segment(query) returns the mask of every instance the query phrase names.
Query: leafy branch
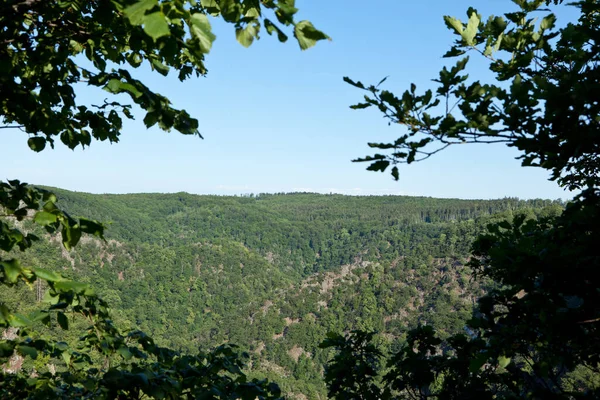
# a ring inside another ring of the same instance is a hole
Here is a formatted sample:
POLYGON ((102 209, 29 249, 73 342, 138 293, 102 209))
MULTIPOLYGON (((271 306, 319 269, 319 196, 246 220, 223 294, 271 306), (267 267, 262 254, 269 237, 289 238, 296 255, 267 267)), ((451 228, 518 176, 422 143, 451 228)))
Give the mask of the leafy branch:
POLYGON ((569 129, 574 129, 584 137, 592 137, 599 127, 600 122, 597 117, 600 107, 588 94, 597 83, 598 52, 589 27, 598 19, 597 6, 589 2, 582 2, 583 15, 579 25, 572 24, 560 30, 556 30, 556 16, 548 12, 537 24, 535 18, 527 18, 530 12, 547 12, 543 7, 545 1, 536 0, 531 2, 518 2, 522 10, 499 16, 490 16, 485 22, 474 8, 467 10, 468 21, 464 23, 454 17, 444 16, 445 25, 459 38, 445 57, 460 57, 469 51, 475 51, 489 61, 489 68, 496 75, 497 83, 467 82, 469 78, 464 72, 470 58, 462 58, 449 69, 443 67, 438 78, 433 80, 438 85, 435 94, 430 90, 418 95, 414 84, 399 97, 374 85, 366 86, 360 82, 345 78, 346 82, 368 93, 362 102, 350 107, 354 109, 377 108, 391 124, 404 126, 407 132, 391 143, 368 143, 371 148, 390 151, 353 160, 357 162, 370 162, 369 170, 384 171, 391 165, 394 179, 400 178, 396 164, 420 162, 452 145, 481 143, 488 144, 502 143, 520 150, 523 166, 536 166, 548 169, 552 172, 552 178, 572 190, 597 185, 599 181, 598 144, 589 142, 585 149, 562 145, 569 129), (588 46, 588 51, 572 51, 572 49, 588 46), (579 82, 586 82, 585 88, 579 82))

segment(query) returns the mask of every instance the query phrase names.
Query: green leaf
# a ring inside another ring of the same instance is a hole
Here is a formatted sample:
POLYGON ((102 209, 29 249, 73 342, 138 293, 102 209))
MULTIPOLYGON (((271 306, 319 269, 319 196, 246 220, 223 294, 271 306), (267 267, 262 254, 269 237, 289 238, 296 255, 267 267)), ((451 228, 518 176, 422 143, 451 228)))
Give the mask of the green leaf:
POLYGON ((57 291, 62 292, 73 292, 79 294, 84 294, 89 287, 88 284, 71 281, 60 281, 55 283, 54 287, 57 291))
POLYGON ((358 103, 354 105, 349 106, 351 107, 350 108, 355 110, 360 109, 364 109, 372 106, 372 104, 368 103, 358 103))
POLYGON ((111 93, 120 93, 120 87, 122 82, 118 79, 112 79, 107 82, 107 83, 103 89, 111 93))
POLYGON ((140 66, 143 60, 139 53, 129 53, 126 57, 127 60, 132 66, 138 68, 136 67, 140 66))
POLYGON ((81 237, 81 229, 79 225, 76 224, 72 226, 68 225, 64 226, 61 233, 62 237, 62 242, 65 248, 70 251, 72 247, 76 246, 79 241, 81 237))
POLYGON ((79 224, 82 232, 84 233, 91 234, 98 237, 103 238, 104 226, 100 223, 96 221, 84 218, 80 218, 79 224))
POLYGON ((156 59, 152 59, 151 62, 151 64, 161 75, 166 76, 170 70, 170 68, 158 60, 156 59))
POLYGON ((448 16, 444 16, 444 20, 447 26, 452 29, 457 33, 462 35, 464 28, 464 27, 461 21, 456 18, 448 16))
POLYGON ((352 80, 348 77, 343 77, 344 82, 348 83, 351 85, 361 89, 365 89, 365 88, 364 84, 359 81, 356 81, 356 82, 352 80))
POLYGON ((274 32, 276 32, 278 37, 278 40, 283 43, 287 41, 288 40, 288 36, 272 22, 268 19, 265 19, 264 22, 265 27, 268 34, 270 35, 274 32))
POLYGON ((27 216, 28 212, 27 208, 21 208, 19 209, 14 211, 13 216, 14 216, 20 221, 27 216))
POLYGON ((495 43, 494 48, 494 52, 495 52, 499 51, 500 47, 501 46, 504 35, 502 32, 498 37, 495 43))
POLYGON ((7 319, 9 323, 10 326, 15 327, 26 327, 31 325, 32 321, 28 318, 21 314, 10 314, 7 319))
POLYGON ((247 48, 252 44, 255 38, 258 38, 259 26, 254 23, 250 23, 244 28, 240 28, 236 29, 236 38, 241 45, 247 48))
POLYGON ((0 262, 0 266, 2 267, 2 270, 6 279, 10 283, 16 283, 22 271, 19 261, 15 259, 12 260, 0 262))
POLYGON ((111 79, 106 84, 103 89, 111 93, 116 94, 120 93, 125 92, 129 93, 133 98, 139 98, 143 93, 137 89, 134 85, 126 82, 122 82, 121 80, 117 79, 111 79))
POLYGON ((454 57, 459 56, 465 54, 465 50, 463 50, 458 47, 454 46, 447 52, 442 56, 445 58, 454 57))
POLYGON ((33 271, 37 277, 46 281, 51 282, 57 282, 65 280, 63 277, 56 273, 55 272, 40 268, 33 268, 33 271))
POLYGON ((69 322, 68 324, 68 319, 64 313, 60 312, 58 312, 57 315, 57 321, 60 326, 63 330, 68 330, 69 322))
MULTIPOLYGON (((3 326, 7 324, 9 319, 10 319, 11 314, 7 307, 4 304, 0 303, 0 325, 4 325, 3 326)), ((0 343, 1 345, 2 341, 0 341, 0 343)))
POLYGON ((485 49, 483 55, 487 57, 493 54, 493 47, 489 44, 487 44, 485 49))
POLYGON ((540 24, 540 28, 543 30, 551 29, 554 28, 556 21, 556 17, 554 14, 550 14, 543 18, 540 24))
POLYGON ((474 11, 470 17, 465 30, 461 34, 462 37, 467 45, 471 46, 475 45, 474 39, 479 27, 480 19, 474 11))
POLYGON ((67 351, 69 348, 69 344, 65 342, 57 342, 55 343, 54 344, 54 348, 55 348, 60 351, 67 351))
POLYGON ((55 204, 57 200, 55 196, 53 195, 49 197, 48 201, 44 204, 43 209, 45 211, 51 212, 56 211, 60 211, 58 207, 55 204))
POLYGON ((34 359, 36 359, 38 355, 38 354, 37 350, 33 347, 24 345, 20 345, 16 347, 18 351, 22 356, 28 356, 34 359))
POLYGON ((212 32, 211 26, 209 21, 206 15, 199 13, 194 13, 190 19, 189 28, 190 26, 190 31, 193 37, 199 40, 201 49, 203 53, 209 53, 209 52, 216 37, 212 32))
POLYGON ((46 139, 42 137, 36 136, 28 138, 28 144, 29 146, 33 151, 40 152, 45 149, 46 143, 46 139))
POLYGON ((56 223, 58 218, 55 214, 45 211, 41 211, 37 212, 34 218, 34 222, 43 226, 45 226, 56 223))
POLYGON ((313 26, 311 22, 307 21, 301 21, 296 24, 294 30, 294 34, 302 50, 305 50, 309 48, 314 46, 318 41, 326 39, 330 40, 329 36, 322 32, 318 30, 313 26))
POLYGON ((147 11, 158 5, 158 0, 142 0, 134 2, 134 4, 128 7, 124 11, 124 13, 128 18, 133 25, 140 25, 144 23, 145 15, 146 11, 147 11))
POLYGON ((500 221, 502 222, 498 223, 498 226, 502 228, 507 229, 507 230, 512 228, 512 226, 509 222, 505 220, 506 221, 500 221))
POLYGON ((219 6, 216 1, 217 0, 201 0, 200 2, 203 8, 205 8, 211 15, 215 14, 218 14, 220 10, 219 6))
POLYGON ((169 26, 163 13, 158 11, 148 15, 144 17, 143 24, 143 28, 146 33, 156 41, 159 37, 168 36, 170 33, 169 26))
POLYGON ((288 18, 292 18, 294 14, 295 14, 299 11, 298 10, 295 6, 295 0, 286 0, 282 1, 278 1, 278 6, 279 10, 278 11, 284 16, 288 18))
POLYGON ((507 365, 511 362, 511 358, 503 356, 500 356, 498 359, 498 363, 501 368, 506 368, 507 365))
POLYGON ((133 355, 132 354, 128 348, 129 347, 123 346, 116 351, 126 360, 127 360, 131 359, 133 355))
MULTIPOLYGON (((66 302, 62 301, 61 302, 57 302, 57 303, 50 306, 49 310, 55 310, 62 309, 66 309, 70 304, 66 302)), ((58 297, 57 295, 57 299, 60 299, 59 295, 58 297)))
POLYGON ((367 170, 374 171, 379 171, 383 172, 389 166, 390 162, 386 160, 380 160, 373 163, 367 167, 367 170))
POLYGON ((66 351, 63 351, 61 355, 67 366, 71 365, 70 364, 71 358, 71 354, 66 351))
POLYGON ((45 323, 46 321, 49 317, 48 311, 46 310, 38 310, 31 313, 26 317, 33 322, 40 322, 45 323))
POLYGON ((71 48, 74 53, 80 53, 84 50, 84 46, 80 43, 74 40, 70 40, 69 43, 70 48, 71 48))
POLYGON ((147 113, 143 120, 144 123, 147 128, 154 126, 158 121, 159 114, 155 111, 152 111, 147 113))
POLYGON ((49 291, 46 291, 43 297, 42 301, 45 303, 52 304, 50 305, 55 305, 59 302, 60 298, 61 297, 57 294, 53 294, 49 291))

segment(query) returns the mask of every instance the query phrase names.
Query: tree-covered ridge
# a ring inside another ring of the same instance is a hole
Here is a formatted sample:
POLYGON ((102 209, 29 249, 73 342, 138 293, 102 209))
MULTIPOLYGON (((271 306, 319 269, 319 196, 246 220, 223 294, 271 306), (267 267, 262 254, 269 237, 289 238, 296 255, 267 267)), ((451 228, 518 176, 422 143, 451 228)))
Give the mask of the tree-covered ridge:
MULTIPOLYGON (((259 195, 252 197, 198 196, 184 193, 164 194, 92 195, 51 189, 59 196, 64 207, 73 215, 86 215, 109 223, 111 227, 106 237, 122 240, 169 245, 195 243, 199 241, 228 238, 262 253, 275 251, 279 254, 291 252, 290 262, 294 262, 294 256, 300 256, 308 273, 327 269, 330 261, 334 267, 350 262, 381 234, 405 230, 407 226, 425 223, 420 229, 435 229, 436 223, 463 222, 501 212, 509 212, 526 208, 561 208, 561 202, 545 200, 521 200, 510 198, 499 200, 473 200, 439 199, 401 196, 365 197, 309 194, 259 195)), ((303 272, 298 264, 294 264, 295 270, 303 272)))
MULTIPOLYGON (((402 344, 407 330, 426 322, 449 335, 460 330, 470 315, 474 299, 483 292, 480 283, 473 283, 463 263, 473 240, 489 222, 517 215, 533 217, 558 213, 561 203, 543 200, 521 201, 514 199, 483 201, 402 197, 361 197, 309 194, 263 195, 247 197, 200 196, 181 193, 170 194, 96 195, 52 189, 70 215, 87 215, 109 222, 105 242, 84 238, 77 248, 65 252, 50 235, 37 243, 23 261, 43 265, 76 280, 91 284, 110 305, 119 327, 147 331, 160 344, 191 352, 200 347, 207 350, 223 343, 234 343, 251 354, 251 376, 272 378, 287 392, 315 398, 326 394, 321 372, 331 353, 318 347, 328 332, 341 332, 355 329, 378 330, 381 345, 392 350, 402 344)), ((19 306, 35 306, 37 290, 27 291, 19 306)))

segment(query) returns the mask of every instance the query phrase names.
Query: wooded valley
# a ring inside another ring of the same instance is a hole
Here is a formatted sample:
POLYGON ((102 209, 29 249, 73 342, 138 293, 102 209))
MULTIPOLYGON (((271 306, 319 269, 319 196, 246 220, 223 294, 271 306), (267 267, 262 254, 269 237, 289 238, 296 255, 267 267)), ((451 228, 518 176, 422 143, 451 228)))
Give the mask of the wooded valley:
MULTIPOLYGON (((410 170, 402 165, 423 162, 452 146, 482 144, 508 146, 523 167, 538 168, 571 200, 465 200, 399 196, 360 197, 304 193, 208 196, 186 194, 89 194, 27 184, 18 179, 0 181, 0 399, 311 399, 368 400, 549 399, 572 400, 600 398, 600 80, 600 3, 596 0, 513 0, 493 16, 468 7, 465 21, 447 14, 442 19, 454 39, 435 78, 408 85, 398 96, 386 88, 386 77, 373 85, 339 74, 362 97, 349 108, 375 110, 397 133, 367 144, 372 153, 352 161, 365 162, 369 171, 386 172, 397 182, 410 170)), ((79 150, 99 141, 117 143, 136 117, 146 127, 201 137, 199 120, 147 86, 158 75, 181 82, 208 74, 205 60, 216 37, 210 22, 219 21, 246 48, 264 33, 305 50, 332 38, 299 16, 295 0, 7 0, 0 3, 0 130, 20 137, 34 153, 62 146, 79 150), (84 85, 95 96, 79 96, 84 85)), ((254 75, 244 70, 242 79, 217 88, 228 100, 225 117, 246 121, 243 108, 253 101, 260 105, 257 126, 274 117, 269 108, 237 87, 254 75)), ((3 147, 0 165, 46 177, 45 184, 56 186, 52 158, 35 168, 3 147)), ((399 52, 407 42, 418 41, 419 52, 430 52, 432 44, 410 30, 403 34, 384 32, 395 41, 380 48, 382 52, 399 52)), ((302 107, 323 93, 318 83, 318 89, 276 116, 278 133, 290 125, 288 111, 300 119, 312 119, 302 107)), ((359 6, 334 6, 352 16, 343 27, 366 35, 363 1, 359 6)), ((316 131, 309 134, 319 158, 336 159, 332 151, 347 135, 324 144, 316 131)), ((229 162, 237 174, 245 166, 228 153, 201 172, 210 174, 229 162)), ((351 61, 378 63, 375 56, 363 58, 363 36, 352 45, 351 61)), ((378 7, 376 20, 394 15, 392 30, 404 26, 400 16, 378 7)), ((87 173, 106 172, 110 159, 97 159, 87 173)), ((430 8, 412 22, 430 28, 430 8)), ((282 73, 287 82, 296 76, 272 68, 267 74, 282 73)), ((212 118, 213 104, 209 103, 202 118, 212 118)), ((172 166, 162 159, 154 161, 165 170, 172 166)), ((143 152, 139 142, 129 149, 143 152)), ((243 147, 233 139, 226 146, 243 147)))
MULTIPOLYGON (((58 196, 58 202, 72 216, 84 216, 107 222, 106 241, 84 237, 78 246, 67 252, 56 236, 33 230, 44 239, 33 246, 22 262, 46 267, 78 282, 89 283, 110 306, 117 325, 128 330, 140 329, 151 335, 159 344, 192 353, 199 347, 207 350, 225 343, 234 343, 250 355, 249 376, 277 381, 286 395, 325 399, 324 367, 333 350, 318 348, 329 332, 376 331, 378 347, 389 351, 402 347, 408 331, 423 324, 435 327, 444 337, 464 331, 465 321, 470 317, 476 300, 484 293, 485 284, 473 281, 469 269, 464 266, 475 237, 484 231, 487 224, 522 215, 529 219, 560 214, 563 204, 545 200, 522 201, 511 198, 487 201, 388 196, 359 197, 297 193, 275 195, 267 194, 245 197, 201 196, 184 193, 164 194, 97 195, 47 188, 58 196)), ((0 296, 0 300, 22 310, 35 310, 40 299, 35 285, 26 290, 24 283, 0 296)), ((57 338, 65 334, 54 326, 57 338)), ((22 227, 34 230, 33 223, 22 227)))

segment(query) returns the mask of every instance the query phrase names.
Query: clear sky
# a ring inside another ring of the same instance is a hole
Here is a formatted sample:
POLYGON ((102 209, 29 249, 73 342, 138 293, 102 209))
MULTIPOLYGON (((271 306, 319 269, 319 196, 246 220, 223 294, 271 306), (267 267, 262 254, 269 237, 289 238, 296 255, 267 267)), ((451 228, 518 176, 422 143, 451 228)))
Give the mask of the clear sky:
MULTIPOLYGON (((391 140, 402 132, 396 127, 390 127, 375 110, 352 111, 348 106, 361 100, 362 93, 342 81, 343 75, 372 84, 389 75, 386 88, 402 92, 413 82, 426 88, 447 60, 440 58, 454 39, 441 20, 446 13, 463 19, 468 6, 473 5, 485 16, 512 8, 510 0, 423 0, 419 1, 375 0, 369 2, 353 0, 297 0, 301 19, 309 19, 333 38, 332 42, 323 42, 303 53, 292 40, 283 45, 265 33, 262 38, 247 50, 236 42, 232 27, 213 22, 217 39, 207 59, 208 76, 180 83, 173 74, 166 78, 142 70, 139 75, 152 88, 170 97, 176 107, 185 109, 198 119, 204 140, 144 127, 141 117, 126 124, 119 144, 94 142, 90 148, 72 151, 63 146, 37 154, 27 148, 25 133, 3 130, 0 136, 2 178, 96 193, 177 192, 228 194, 301 191, 334 192, 350 194, 397 194, 468 198, 496 198, 510 196, 525 198, 570 198, 570 194, 548 180, 544 170, 522 167, 514 157, 519 154, 501 145, 461 146, 446 151, 424 162, 401 168, 401 180, 395 183, 390 175, 365 171, 365 164, 350 163, 351 159, 372 153, 365 143, 391 140)), ((83 90, 78 95, 85 99, 103 99, 107 94, 83 90)), ((476 73, 486 77, 485 64, 475 63, 476 73)), ((565 20, 573 17, 573 11, 565 10, 558 14, 565 20)))

